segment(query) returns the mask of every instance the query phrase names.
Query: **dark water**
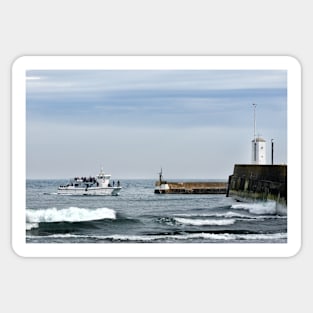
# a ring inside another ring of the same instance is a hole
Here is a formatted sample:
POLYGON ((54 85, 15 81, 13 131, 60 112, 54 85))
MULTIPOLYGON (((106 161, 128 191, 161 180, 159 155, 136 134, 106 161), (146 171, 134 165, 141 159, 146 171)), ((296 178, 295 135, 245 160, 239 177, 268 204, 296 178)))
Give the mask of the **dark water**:
POLYGON ((57 187, 67 182, 63 180, 28 180, 26 185, 27 189, 26 212, 26 241, 32 243, 157 243, 287 243, 287 217, 276 215, 274 207, 275 203, 270 202, 253 204, 235 202, 232 198, 228 198, 224 195, 164 195, 154 194, 154 180, 121 180, 123 188, 119 196, 79 196, 57 195, 57 187))

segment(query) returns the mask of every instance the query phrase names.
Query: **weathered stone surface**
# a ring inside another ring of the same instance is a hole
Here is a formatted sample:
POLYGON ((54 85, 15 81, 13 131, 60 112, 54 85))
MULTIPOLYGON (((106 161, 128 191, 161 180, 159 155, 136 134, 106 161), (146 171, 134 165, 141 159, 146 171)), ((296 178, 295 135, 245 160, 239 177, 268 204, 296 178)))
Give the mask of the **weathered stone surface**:
POLYGON ((231 196, 239 198, 262 200, 274 200, 284 205, 287 205, 287 165, 235 165, 233 175, 229 176, 229 179, 227 192, 227 196, 231 196))
MULTIPOLYGON (((165 183, 169 185, 169 189, 164 193, 170 193, 191 194, 226 194, 227 187, 227 183, 225 182, 170 182, 168 181, 164 182, 161 183, 165 183)), ((160 186, 160 182, 158 180, 155 184, 155 186, 160 186)))

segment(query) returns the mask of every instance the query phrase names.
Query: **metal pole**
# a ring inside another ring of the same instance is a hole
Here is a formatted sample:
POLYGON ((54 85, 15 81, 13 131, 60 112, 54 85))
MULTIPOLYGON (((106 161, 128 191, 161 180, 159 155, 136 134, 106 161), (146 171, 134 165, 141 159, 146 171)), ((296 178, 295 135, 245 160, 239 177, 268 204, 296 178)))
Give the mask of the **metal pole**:
POLYGON ((253 104, 254 108, 254 161, 256 164, 256 104, 253 104))
POLYGON ((274 141, 273 143, 274 139, 271 139, 271 162, 273 166, 274 162, 274 141))
POLYGON ((254 108, 254 142, 256 139, 256 104, 253 104, 254 108))

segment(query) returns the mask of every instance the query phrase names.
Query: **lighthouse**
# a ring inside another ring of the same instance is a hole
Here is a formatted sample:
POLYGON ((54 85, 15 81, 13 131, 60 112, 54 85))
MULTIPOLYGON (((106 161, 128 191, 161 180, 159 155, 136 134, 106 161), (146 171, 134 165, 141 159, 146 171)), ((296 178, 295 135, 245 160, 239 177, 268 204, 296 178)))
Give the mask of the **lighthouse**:
POLYGON ((252 140, 252 164, 266 164, 266 142, 263 138, 259 137, 258 137, 252 140))
POLYGON ((266 141, 262 138, 260 136, 256 137, 256 104, 253 104, 254 108, 254 137, 252 141, 252 164, 266 164, 266 141))

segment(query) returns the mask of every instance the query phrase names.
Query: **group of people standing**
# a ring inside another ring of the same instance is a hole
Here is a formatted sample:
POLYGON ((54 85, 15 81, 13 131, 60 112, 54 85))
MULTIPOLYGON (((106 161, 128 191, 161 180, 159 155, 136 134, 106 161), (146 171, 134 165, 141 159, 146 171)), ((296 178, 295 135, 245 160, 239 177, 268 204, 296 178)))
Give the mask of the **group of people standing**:
MULTIPOLYGON (((118 179, 117 183, 117 187, 120 187, 120 182, 118 179)), ((115 186, 115 182, 114 180, 112 184, 113 186, 114 188, 115 186)), ((109 186, 110 187, 111 187, 110 183, 109 186)))

